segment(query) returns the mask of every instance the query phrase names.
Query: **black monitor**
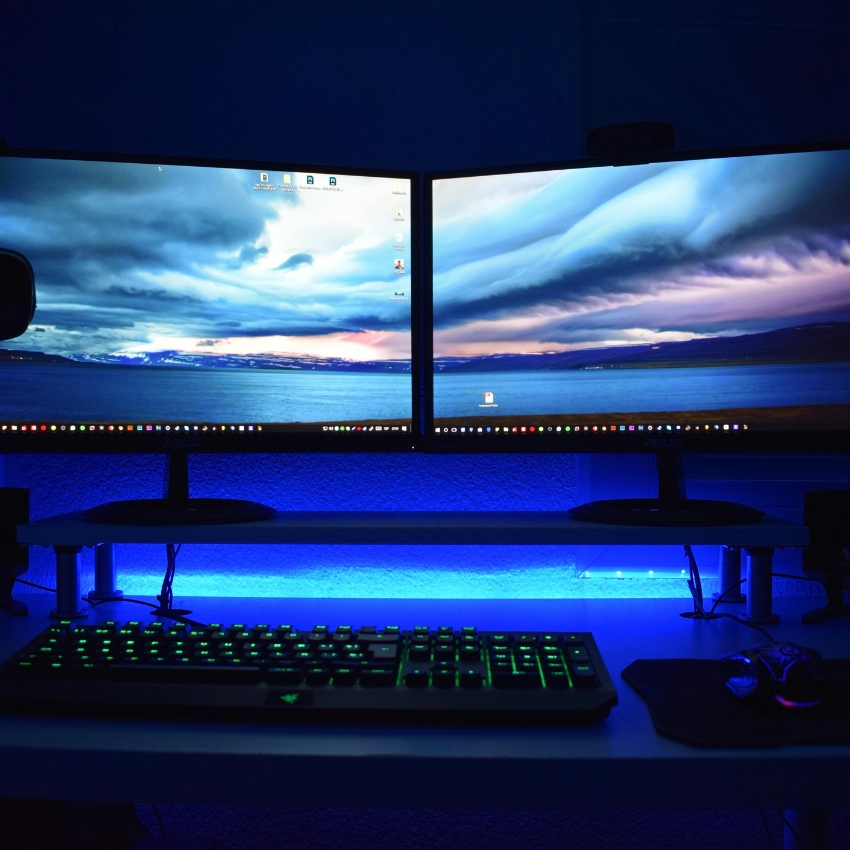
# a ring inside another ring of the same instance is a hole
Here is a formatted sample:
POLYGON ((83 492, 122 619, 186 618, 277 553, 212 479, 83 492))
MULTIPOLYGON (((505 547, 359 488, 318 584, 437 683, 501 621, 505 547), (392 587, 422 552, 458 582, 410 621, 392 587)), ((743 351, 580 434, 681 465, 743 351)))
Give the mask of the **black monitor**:
MULTIPOLYGON (((409 172, 286 164, 8 150, 0 159, 0 247, 24 254, 34 269, 39 306, 26 333, 0 345, 0 452, 168 452, 175 466, 173 503, 187 498, 186 452, 411 451, 418 414, 412 329, 416 321, 417 177, 409 172)), ((195 509, 197 521, 227 520, 227 510, 202 517, 195 509)), ((150 521, 169 521, 161 510, 150 521)), ((170 511, 179 522, 191 516, 170 511)), ((111 521, 133 519, 124 512, 111 521)))
MULTIPOLYGON (((850 142, 811 147, 782 147, 668 154, 648 162, 581 161, 426 175, 426 321, 433 331, 426 338, 426 438, 429 449, 448 451, 660 452, 673 503, 679 499, 673 478, 679 452, 845 452, 850 438, 850 142)), ((646 507, 658 518, 658 503, 646 507)), ((737 521, 755 519, 745 512, 737 521)))

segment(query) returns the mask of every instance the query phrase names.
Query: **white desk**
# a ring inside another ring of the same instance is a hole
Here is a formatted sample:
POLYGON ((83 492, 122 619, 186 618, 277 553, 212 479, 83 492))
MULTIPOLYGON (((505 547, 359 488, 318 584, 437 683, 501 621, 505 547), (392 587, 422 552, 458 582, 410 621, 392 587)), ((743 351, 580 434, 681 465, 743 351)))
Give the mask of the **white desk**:
MULTIPOLYGON (((594 634, 621 699, 608 719, 593 727, 568 729, 454 729, 299 727, 243 723, 52 718, 0 715, 0 796, 54 799, 254 804, 324 807, 511 809, 800 809, 850 806, 850 746, 799 746, 764 749, 698 749, 657 736, 644 703, 620 678, 620 671, 636 658, 667 657, 714 658, 762 640, 756 632, 730 620, 692 621, 677 616, 687 606, 680 600, 340 600, 216 599, 180 599, 201 621, 354 624, 473 624, 483 629, 591 630, 594 634)), ((782 623, 772 629, 773 636, 818 648, 828 658, 848 654, 848 621, 803 627, 799 616, 814 604, 812 599, 778 599, 782 623)), ((48 625, 48 595, 29 594, 31 617, 2 619, 0 652, 4 657, 48 625)), ((141 606, 107 602, 92 613, 92 619, 140 619, 141 606)))

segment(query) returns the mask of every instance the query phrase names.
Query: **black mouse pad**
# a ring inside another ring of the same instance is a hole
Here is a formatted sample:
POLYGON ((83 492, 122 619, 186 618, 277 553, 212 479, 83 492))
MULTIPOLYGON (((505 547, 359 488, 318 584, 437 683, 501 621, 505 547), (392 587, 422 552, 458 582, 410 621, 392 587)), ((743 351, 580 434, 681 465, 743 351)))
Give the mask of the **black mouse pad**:
POLYGON ((621 672, 622 677, 647 703, 655 729, 660 734, 692 745, 704 747, 765 747, 796 744, 850 743, 850 659, 825 660, 826 673, 835 687, 835 699, 830 706, 813 709, 790 709, 750 706, 732 694, 725 684, 729 671, 729 663, 719 660, 677 659, 636 660, 621 672))

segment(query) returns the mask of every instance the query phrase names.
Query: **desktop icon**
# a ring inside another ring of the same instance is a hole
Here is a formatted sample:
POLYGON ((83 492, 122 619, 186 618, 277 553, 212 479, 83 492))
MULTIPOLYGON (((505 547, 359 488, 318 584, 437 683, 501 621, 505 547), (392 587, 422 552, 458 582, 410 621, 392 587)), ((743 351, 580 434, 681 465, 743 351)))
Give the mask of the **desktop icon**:
POLYGON ((288 185, 292 183, 292 178, 291 174, 287 173, 283 174, 283 183, 288 185))
POLYGON ((405 263, 404 259, 399 258, 394 261, 394 269, 402 271, 405 269, 405 263))
POLYGON ((403 234, 401 233, 396 233, 395 238, 395 242, 398 243, 402 243, 403 241, 403 234))
POLYGON ((395 217, 398 218, 402 218, 403 216, 403 212, 401 207, 396 207, 395 210, 395 217))
POLYGON ((330 176, 329 179, 329 185, 332 186, 336 186, 337 184, 337 178, 334 176, 330 176))
POLYGON ((269 179, 268 173, 264 172, 260 172, 260 182, 262 183, 266 183, 270 180, 269 179))
POLYGON ((314 179, 313 175, 307 175, 306 181, 308 185, 310 185, 314 184, 314 179))
POLYGON ((492 392, 485 392, 482 393, 484 400, 484 404, 490 404, 494 403, 494 397, 492 392))

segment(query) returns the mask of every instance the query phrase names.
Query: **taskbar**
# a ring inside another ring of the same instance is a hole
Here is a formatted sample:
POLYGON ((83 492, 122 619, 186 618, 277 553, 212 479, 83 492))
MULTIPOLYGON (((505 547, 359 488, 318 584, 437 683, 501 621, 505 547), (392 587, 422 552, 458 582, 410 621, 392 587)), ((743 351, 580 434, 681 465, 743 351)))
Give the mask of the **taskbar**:
POLYGON ((330 433, 347 433, 382 432, 410 433, 412 427, 407 423, 369 420, 365 422, 325 423, 231 423, 224 424, 148 423, 24 423, 20 422, 0 423, 0 433, 87 433, 91 432, 120 434, 139 433, 198 434, 251 434, 288 432, 309 434, 330 433))
POLYGON ((544 434, 563 435, 589 433, 651 432, 657 434, 692 432, 726 432, 745 431, 749 429, 748 423, 675 424, 657 425, 632 424, 608 425, 543 425, 530 423, 525 425, 501 425, 487 426, 467 425, 435 426, 434 430, 435 434, 476 435, 490 434, 497 435, 516 434, 537 435, 544 434))

